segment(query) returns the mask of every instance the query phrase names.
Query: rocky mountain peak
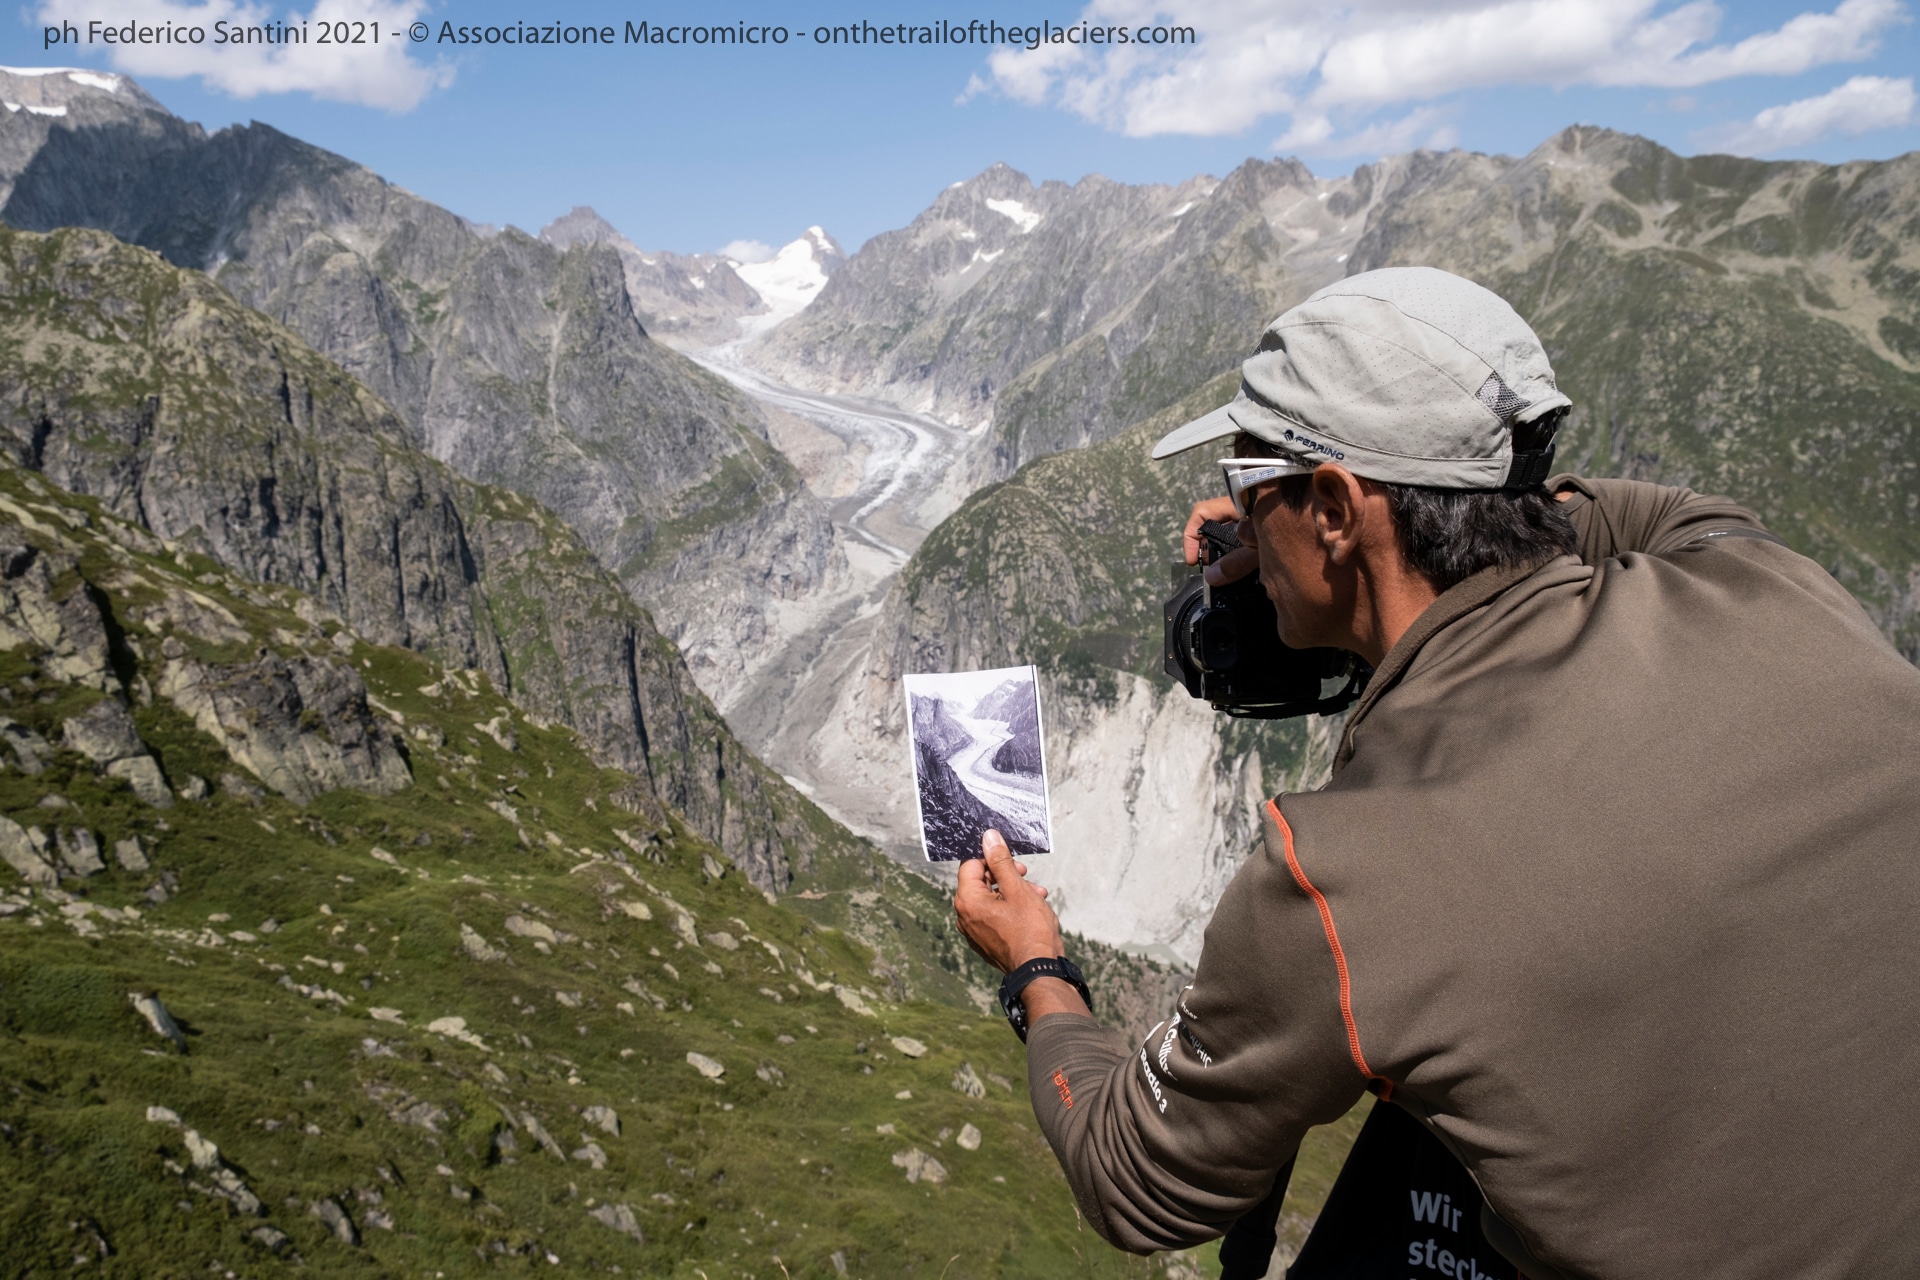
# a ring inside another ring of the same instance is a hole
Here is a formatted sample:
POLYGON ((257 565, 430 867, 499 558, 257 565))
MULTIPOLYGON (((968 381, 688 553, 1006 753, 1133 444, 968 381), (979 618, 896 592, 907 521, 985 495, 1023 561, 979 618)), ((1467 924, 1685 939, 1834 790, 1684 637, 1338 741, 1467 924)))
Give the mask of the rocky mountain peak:
POLYGON ((808 245, 813 256, 825 273, 830 274, 846 261, 847 255, 836 239, 819 226, 809 227, 800 239, 808 245))
POLYGON ((571 211, 549 223, 538 234, 539 239, 558 248, 565 249, 576 245, 608 242, 631 247, 630 242, 610 223, 589 206, 575 206, 571 211))

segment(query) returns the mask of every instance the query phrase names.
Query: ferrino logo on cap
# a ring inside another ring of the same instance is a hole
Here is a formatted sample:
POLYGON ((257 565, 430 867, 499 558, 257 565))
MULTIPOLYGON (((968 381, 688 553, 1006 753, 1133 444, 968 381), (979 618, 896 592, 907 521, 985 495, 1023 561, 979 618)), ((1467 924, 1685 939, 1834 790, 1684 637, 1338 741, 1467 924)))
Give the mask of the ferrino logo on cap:
POLYGON ((1318 452, 1336 461, 1344 461, 1344 452, 1298 433, 1289 428, 1284 431, 1284 438, 1288 441, 1298 444, 1310 451, 1318 452))

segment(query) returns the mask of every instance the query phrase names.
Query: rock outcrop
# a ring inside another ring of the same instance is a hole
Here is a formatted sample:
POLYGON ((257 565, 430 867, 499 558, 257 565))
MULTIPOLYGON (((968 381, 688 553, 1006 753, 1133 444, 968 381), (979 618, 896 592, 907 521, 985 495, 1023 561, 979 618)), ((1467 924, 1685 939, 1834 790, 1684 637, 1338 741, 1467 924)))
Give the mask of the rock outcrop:
POLYGON ((122 779, 148 804, 163 808, 172 807, 173 797, 159 766, 140 737, 132 716, 123 704, 109 697, 83 714, 67 721, 64 727, 65 745, 94 761, 109 776, 122 779))
MULTIPOLYGON (((816 814, 734 741, 671 643, 561 520, 518 493, 467 482, 411 445, 411 429, 390 407, 286 329, 243 307, 207 279, 95 231, 63 231, 47 237, 0 229, 0 454, 94 500, 120 520, 115 535, 207 556, 251 579, 310 592, 311 626, 426 652, 456 667, 474 668, 536 715, 575 727, 600 758, 641 778, 648 794, 712 837, 763 888, 780 889, 824 847, 849 840, 824 832, 816 814)), ((0 644, 33 642, 64 680, 117 691, 105 623, 85 584, 69 587, 74 568, 22 543, 0 558, 0 644)), ((230 613, 184 586, 161 591, 132 579, 140 627, 155 634, 178 630, 204 646, 235 646, 246 631, 230 613)), ((392 763, 343 725, 345 756, 370 751, 355 777, 398 781, 392 763)), ((186 664, 173 687, 190 700, 234 677, 199 673, 186 664)), ((67 518, 8 502, 0 517, 55 532, 67 518)), ((219 699, 196 701, 192 714, 220 723, 219 699)), ((267 662, 254 675, 276 679, 274 663, 245 652, 222 661, 267 662)))
MULTIPOLYGON (((711 687, 762 661, 763 601, 806 594, 837 565, 826 512, 770 442, 765 420, 750 400, 648 336, 632 308, 623 261, 613 244, 578 235, 565 250, 514 229, 480 228, 383 180, 369 170, 258 123, 209 133, 166 112, 123 76, 114 91, 66 78, 0 72, 5 95, 56 85, 67 104, 64 117, 12 112, 0 117, 0 220, 19 229, 91 226, 155 251, 177 266, 207 273, 239 300, 284 324, 391 405, 404 440, 471 479, 527 494, 568 521, 633 596, 650 607, 711 687)), ((249 514, 271 520, 280 494, 253 494, 249 514)))
POLYGON ((276 792, 301 804, 341 786, 385 795, 409 786, 413 780, 401 749, 384 720, 371 713, 364 684, 351 668, 306 655, 289 659, 265 651, 249 662, 217 666, 194 660, 176 639, 171 645, 155 691, 185 711, 202 731, 224 744, 230 755, 276 792))

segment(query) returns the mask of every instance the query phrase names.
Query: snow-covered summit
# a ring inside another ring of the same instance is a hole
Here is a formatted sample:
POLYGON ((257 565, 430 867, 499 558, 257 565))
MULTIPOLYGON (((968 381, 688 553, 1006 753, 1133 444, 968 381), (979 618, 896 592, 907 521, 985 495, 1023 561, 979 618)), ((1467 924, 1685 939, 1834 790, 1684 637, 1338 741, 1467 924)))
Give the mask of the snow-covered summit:
POLYGON ((166 109, 130 77, 116 73, 65 67, 0 67, 0 99, 13 111, 24 109, 38 115, 64 116, 77 100, 106 98, 122 105, 161 111, 166 109))
POLYGON ((846 259, 841 247, 820 226, 812 226, 800 237, 783 246, 770 260, 757 263, 731 262, 734 272, 760 295, 768 310, 742 319, 742 337, 751 338, 765 333, 804 309, 818 294, 832 272, 846 259))

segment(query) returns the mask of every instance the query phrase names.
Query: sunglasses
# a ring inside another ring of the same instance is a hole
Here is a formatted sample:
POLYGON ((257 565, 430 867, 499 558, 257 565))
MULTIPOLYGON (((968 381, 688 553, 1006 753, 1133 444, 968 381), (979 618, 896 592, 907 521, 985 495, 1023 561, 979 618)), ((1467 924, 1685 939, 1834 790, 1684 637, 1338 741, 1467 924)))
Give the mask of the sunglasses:
POLYGON ((1261 484, 1289 476, 1307 474, 1314 469, 1313 464, 1284 458, 1254 457, 1250 458, 1228 458, 1219 460, 1227 490, 1236 518, 1243 520, 1250 518, 1254 499, 1249 492, 1261 484))

